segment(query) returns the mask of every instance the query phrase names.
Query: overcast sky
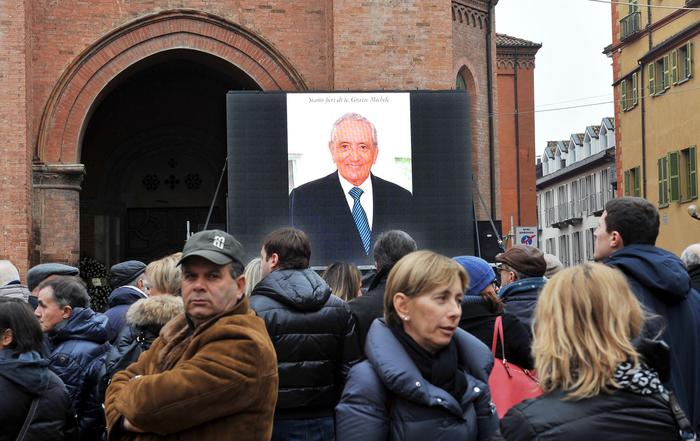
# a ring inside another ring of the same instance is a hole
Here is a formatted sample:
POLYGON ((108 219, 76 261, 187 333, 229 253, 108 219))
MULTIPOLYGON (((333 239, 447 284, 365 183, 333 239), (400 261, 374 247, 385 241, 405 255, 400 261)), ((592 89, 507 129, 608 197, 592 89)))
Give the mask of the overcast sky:
POLYGON ((603 49, 611 43, 611 5, 583 0, 500 0, 496 7, 496 32, 502 33, 543 44, 536 57, 535 89, 536 153, 540 156, 549 140, 569 139, 571 133, 583 132, 586 126, 600 124, 602 117, 613 116, 612 60, 602 54, 603 49), (610 103, 579 108, 543 112, 543 110, 597 103, 610 102, 610 103))

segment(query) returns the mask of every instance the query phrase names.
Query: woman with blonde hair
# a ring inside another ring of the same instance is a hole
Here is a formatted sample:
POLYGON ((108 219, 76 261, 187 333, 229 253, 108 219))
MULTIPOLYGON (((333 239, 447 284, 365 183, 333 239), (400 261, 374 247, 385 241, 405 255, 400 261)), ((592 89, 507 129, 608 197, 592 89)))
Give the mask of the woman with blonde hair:
POLYGON ((473 336, 458 327, 461 314, 461 301, 469 282, 468 275, 460 265, 447 257, 428 251, 416 251, 399 260, 389 273, 384 298, 384 318, 376 319, 371 325, 365 346, 367 359, 351 368, 340 402, 336 408, 336 439, 340 441, 421 440, 488 440, 498 432, 498 418, 492 405, 487 383, 493 360, 490 350, 473 336))
POLYGON ((354 264, 345 262, 335 262, 328 266, 322 275, 322 277, 332 289, 332 293, 347 302, 361 295, 361 274, 359 270, 354 264))
POLYGON ((641 338, 645 320, 642 308, 620 272, 600 264, 587 263, 559 272, 547 283, 540 294, 535 312, 533 351, 538 376, 545 394, 538 398, 527 400, 508 411, 501 423, 502 433, 507 440, 635 440, 679 440, 679 427, 671 408, 669 391, 665 389, 657 369, 668 371, 660 361, 669 357, 666 344, 641 338))
POLYGON ((158 260, 152 262, 146 267, 145 276, 150 288, 148 292, 149 296, 154 296, 167 294, 180 296, 181 272, 177 265, 182 253, 178 252, 158 260))

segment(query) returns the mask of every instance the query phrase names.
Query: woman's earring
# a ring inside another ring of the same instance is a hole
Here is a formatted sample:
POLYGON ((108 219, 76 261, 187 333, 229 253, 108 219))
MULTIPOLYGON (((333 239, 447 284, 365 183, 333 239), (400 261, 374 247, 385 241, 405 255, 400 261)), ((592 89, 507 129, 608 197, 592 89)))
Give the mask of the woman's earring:
POLYGON ((404 316, 403 319, 404 321, 408 321, 409 320, 409 316, 404 316))

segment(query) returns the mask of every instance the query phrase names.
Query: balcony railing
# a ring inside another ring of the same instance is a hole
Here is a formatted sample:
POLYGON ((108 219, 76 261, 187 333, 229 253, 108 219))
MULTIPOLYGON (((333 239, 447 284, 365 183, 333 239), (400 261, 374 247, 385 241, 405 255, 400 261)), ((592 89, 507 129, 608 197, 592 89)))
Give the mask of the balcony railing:
POLYGON ((551 227, 560 228, 569 225, 579 224, 584 216, 598 216, 603 212, 605 205, 614 195, 612 189, 604 191, 595 193, 585 196, 581 199, 571 201, 551 207, 543 209, 542 218, 544 221, 544 227, 551 227))
POLYGON ((635 33, 640 30, 641 20, 641 13, 638 11, 630 14, 620 20, 620 40, 624 40, 635 33))

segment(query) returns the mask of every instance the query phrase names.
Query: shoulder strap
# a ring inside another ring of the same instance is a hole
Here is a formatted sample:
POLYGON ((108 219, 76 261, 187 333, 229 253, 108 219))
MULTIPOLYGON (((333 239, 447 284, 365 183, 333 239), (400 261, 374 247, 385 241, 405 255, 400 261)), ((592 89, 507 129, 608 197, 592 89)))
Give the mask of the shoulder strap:
POLYGON ((33 418, 39 403, 40 395, 39 397, 34 398, 30 406, 28 414, 20 431, 16 439, 18 441, 23 441, 26 435, 26 433, 33 418))
POLYGON ((673 416, 679 426, 680 440, 696 440, 696 438, 692 426, 681 407, 674 393, 669 390, 669 399, 673 416))
POLYGON ((491 350, 492 348, 492 354, 497 358, 496 349, 496 345, 499 338, 501 343, 501 357, 504 361, 505 359, 504 338, 504 334, 502 324, 502 314, 496 317, 494 325, 492 345, 491 350))

